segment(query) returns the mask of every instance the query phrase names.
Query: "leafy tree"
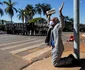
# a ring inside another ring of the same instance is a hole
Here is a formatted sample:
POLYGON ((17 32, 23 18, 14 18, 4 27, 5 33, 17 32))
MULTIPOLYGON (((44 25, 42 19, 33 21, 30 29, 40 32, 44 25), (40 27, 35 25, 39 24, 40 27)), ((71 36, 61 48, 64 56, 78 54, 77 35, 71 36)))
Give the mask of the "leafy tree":
POLYGON ((73 23, 74 19, 73 21, 73 18, 68 17, 70 16, 65 16, 65 22, 69 22, 73 23))
POLYGON ((34 18, 28 22, 31 23, 36 23, 40 21, 44 21, 42 22, 46 21, 46 19, 39 17, 38 18, 34 18))
POLYGON ((70 16, 65 16, 65 26, 64 30, 67 31, 65 30, 69 31, 73 31, 73 18, 68 17, 70 16))
POLYGON ((68 22, 69 18, 68 16, 64 16, 65 23, 66 22, 68 22))
POLYGON ((11 22, 12 22, 12 18, 14 15, 14 11, 18 12, 17 11, 17 9, 13 6, 17 3, 15 2, 13 2, 10 0, 2 2, 6 5, 8 6, 5 8, 5 11, 7 15, 8 13, 11 18, 11 22))
POLYGON ((73 18, 69 18, 69 22, 73 23, 74 19, 73 21, 73 18))

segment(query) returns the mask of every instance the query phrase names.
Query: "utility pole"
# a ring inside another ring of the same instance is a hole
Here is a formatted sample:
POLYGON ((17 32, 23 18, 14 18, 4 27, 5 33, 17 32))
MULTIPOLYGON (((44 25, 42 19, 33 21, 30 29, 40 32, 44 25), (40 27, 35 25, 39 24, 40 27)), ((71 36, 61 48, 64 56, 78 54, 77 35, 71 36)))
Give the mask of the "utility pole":
POLYGON ((80 42, 79 33, 79 29, 80 17, 80 0, 74 0, 74 55, 76 59, 79 59, 80 57, 80 42))

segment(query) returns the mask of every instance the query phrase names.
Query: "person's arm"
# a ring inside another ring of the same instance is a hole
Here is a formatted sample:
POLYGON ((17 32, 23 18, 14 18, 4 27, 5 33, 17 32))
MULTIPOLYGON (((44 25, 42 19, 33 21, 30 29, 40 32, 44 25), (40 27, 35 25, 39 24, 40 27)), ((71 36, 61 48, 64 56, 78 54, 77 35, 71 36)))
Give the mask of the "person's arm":
POLYGON ((62 10, 64 6, 64 2, 63 2, 58 11, 59 11, 60 20, 60 24, 61 26, 59 27, 63 29, 65 25, 64 18, 63 13, 62 15, 62 10))
POLYGON ((63 16, 62 11, 62 10, 64 6, 64 2, 63 2, 59 9, 59 15, 62 16, 63 16))

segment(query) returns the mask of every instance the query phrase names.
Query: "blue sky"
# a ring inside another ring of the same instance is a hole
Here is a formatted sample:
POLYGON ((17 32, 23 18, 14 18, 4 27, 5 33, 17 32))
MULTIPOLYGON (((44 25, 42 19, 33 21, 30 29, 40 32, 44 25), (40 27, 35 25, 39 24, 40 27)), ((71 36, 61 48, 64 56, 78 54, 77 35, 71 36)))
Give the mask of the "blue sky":
MULTIPOLYGON (((53 9, 54 7, 56 9, 56 13, 52 15, 52 17, 55 16, 59 17, 57 16, 59 16, 58 11, 58 9, 63 1, 65 4, 63 9, 63 13, 65 16, 69 16, 69 17, 73 18, 73 0, 12 0, 12 2, 16 2, 19 3, 14 6, 18 9, 21 8, 22 9, 23 8, 24 9, 25 8, 27 4, 32 4, 33 6, 38 3, 47 3, 51 5, 53 9)), ((85 0, 81 0, 80 3, 80 23, 84 23, 85 25, 85 12, 84 14, 85 11, 85 7, 84 9, 85 5, 85 0)), ((20 22, 22 21, 17 18, 17 14, 16 12, 13 18, 13 21, 16 22, 20 22)), ((10 22, 10 17, 6 14, 5 13, 3 17, 0 17, 0 19, 9 20, 10 22)), ((0 5, 0 8, 5 9, 6 7, 6 5, 0 5)), ((39 17, 41 16, 37 14, 33 17, 39 17)), ((8 0, 0 0, 0 2, 6 1, 8 0)), ((42 15, 42 17, 46 17, 44 16, 42 15)))

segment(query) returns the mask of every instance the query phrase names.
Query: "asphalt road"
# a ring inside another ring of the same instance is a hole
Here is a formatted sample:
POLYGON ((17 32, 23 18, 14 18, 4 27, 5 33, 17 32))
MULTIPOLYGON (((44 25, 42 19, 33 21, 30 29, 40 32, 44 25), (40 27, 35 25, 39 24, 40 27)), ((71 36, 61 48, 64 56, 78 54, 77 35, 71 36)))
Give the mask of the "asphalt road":
MULTIPOLYGON (((19 57, 19 54, 24 56, 26 52, 27 55, 29 49, 32 49, 38 47, 38 49, 42 48, 41 49, 45 47, 46 47, 46 45, 44 41, 45 41, 46 36, 28 36, 16 35, 4 34, 0 34, 0 50, 5 51, 14 55, 18 54, 19 57), (24 55, 21 53, 25 52, 24 55), (37 47, 37 45, 38 45, 38 46, 37 47)), ((71 32, 63 32, 62 35, 63 43, 67 43, 67 39, 71 36, 69 35, 73 35, 73 33, 71 32)), ((81 34, 82 34, 82 33, 81 32, 81 34)))
POLYGON ((27 36, 15 35, 1 34, 0 35, 0 70, 20 70, 24 67, 28 65, 28 61, 24 60, 23 57, 37 51, 46 47, 46 46, 45 42, 44 44, 45 36, 27 36), (35 49, 36 47, 36 51, 35 49))
MULTIPOLYGON (((25 55, 28 53, 29 49, 32 49, 38 47, 39 50, 41 47, 41 49, 45 47, 46 47, 46 45, 44 41, 45 41, 46 36, 28 36, 16 35, 4 34, 0 34, 0 50, 5 51, 14 55, 18 55, 19 57, 19 54, 24 56, 25 55), (36 46, 37 45, 39 46, 36 46), (23 55, 23 53, 24 53, 24 54, 23 55)), ((63 40, 64 43, 68 42, 66 41, 69 37, 68 33, 69 34, 73 35, 72 34, 72 32, 63 32, 62 36, 63 40)))

